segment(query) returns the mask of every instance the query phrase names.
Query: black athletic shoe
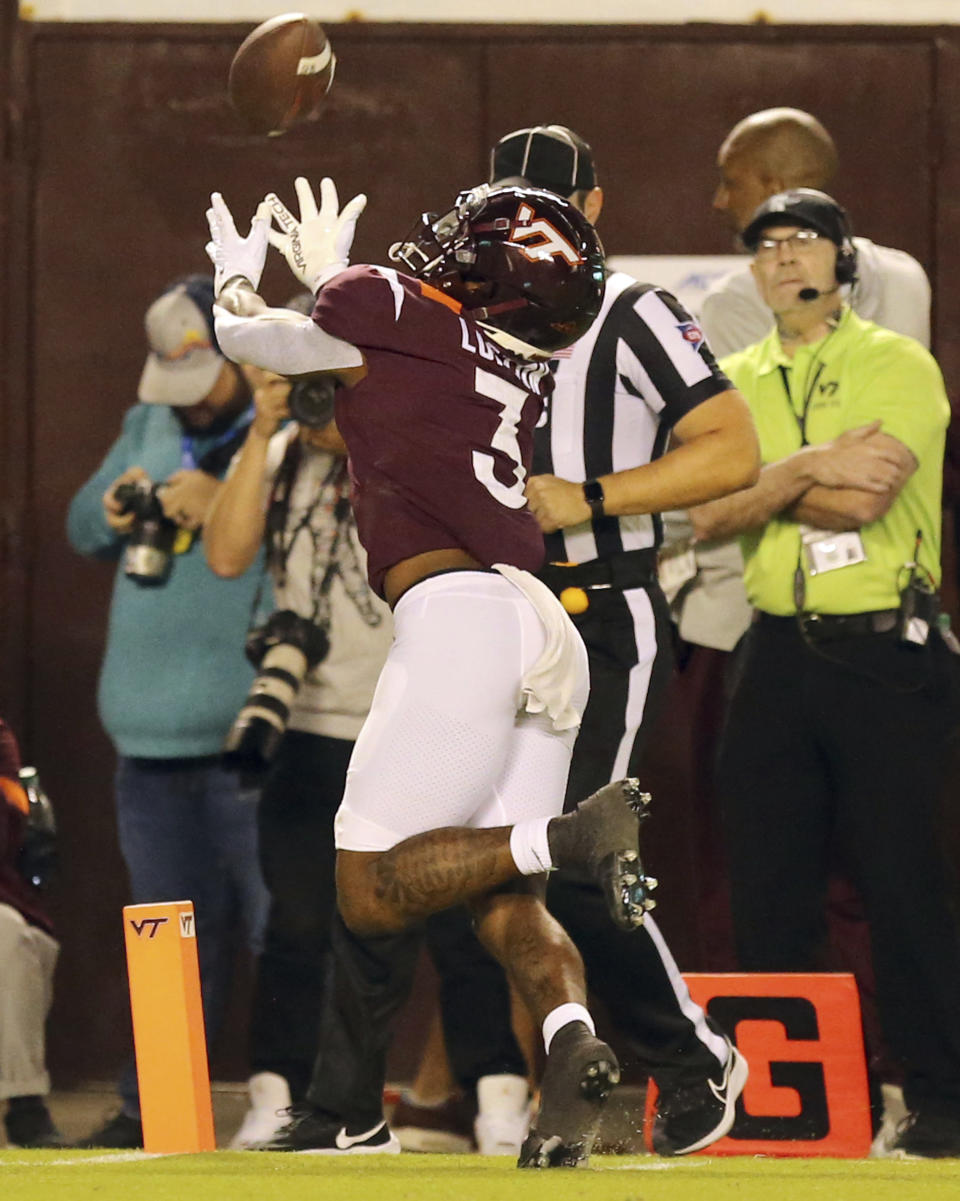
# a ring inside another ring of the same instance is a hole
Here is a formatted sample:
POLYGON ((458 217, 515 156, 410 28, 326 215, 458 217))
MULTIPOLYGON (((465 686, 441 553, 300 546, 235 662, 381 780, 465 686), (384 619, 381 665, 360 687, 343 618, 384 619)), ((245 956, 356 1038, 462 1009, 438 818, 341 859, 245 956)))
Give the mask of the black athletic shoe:
POLYGON ((561 1028, 552 1041, 543 1076, 540 1108, 536 1120, 521 1149, 518 1164, 519 1168, 585 1167, 595 1141, 603 1103, 620 1079, 619 1065, 612 1048, 591 1034, 585 1023, 574 1021, 561 1028))
POLYGON ((290 1119, 272 1138, 252 1148, 253 1150, 294 1152, 318 1154, 399 1153, 401 1149, 399 1141, 382 1119, 371 1124, 344 1122, 324 1111, 301 1105, 290 1108, 290 1119))
POLYGON ((121 1111, 106 1121, 104 1125, 85 1138, 75 1142, 73 1146, 79 1148, 139 1149, 143 1147, 143 1134, 140 1120, 131 1117, 121 1111))
POLYGON ((726 1064, 717 1078, 709 1077, 690 1085, 660 1093, 653 1128, 652 1143, 655 1153, 665 1156, 685 1155, 707 1147, 728 1133, 735 1121, 737 1100, 744 1088, 748 1075, 747 1059, 728 1041, 729 1054, 726 1064))
POLYGON ((656 880, 643 874, 638 845, 639 823, 646 814, 651 795, 640 791, 637 779, 625 779, 607 785, 579 804, 573 812, 552 820, 548 827, 548 843, 554 863, 560 869, 567 867, 585 868, 602 890, 612 917, 619 927, 629 930, 642 925, 645 914, 657 904, 648 894, 658 885, 656 880))
POLYGON ((919 1111, 910 1113, 898 1125, 896 1135, 890 1147, 883 1153, 883 1157, 910 1159, 922 1159, 960 1157, 960 1118, 919 1111))
POLYGON ((39 1096, 11 1098, 9 1110, 4 1119, 7 1140, 9 1145, 24 1148, 63 1148, 70 1145, 55 1125, 43 1098, 39 1096))

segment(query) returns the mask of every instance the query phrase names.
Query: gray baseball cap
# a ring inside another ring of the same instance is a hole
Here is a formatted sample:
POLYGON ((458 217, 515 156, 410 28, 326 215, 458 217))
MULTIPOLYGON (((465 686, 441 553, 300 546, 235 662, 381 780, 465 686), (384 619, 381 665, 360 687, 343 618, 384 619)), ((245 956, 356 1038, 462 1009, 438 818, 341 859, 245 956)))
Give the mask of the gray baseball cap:
POLYGON ((145 328, 150 350, 139 382, 138 397, 141 402, 179 407, 196 404, 207 396, 216 382, 224 363, 214 332, 212 311, 214 298, 212 281, 203 276, 190 276, 170 286, 148 309, 145 318, 145 328))

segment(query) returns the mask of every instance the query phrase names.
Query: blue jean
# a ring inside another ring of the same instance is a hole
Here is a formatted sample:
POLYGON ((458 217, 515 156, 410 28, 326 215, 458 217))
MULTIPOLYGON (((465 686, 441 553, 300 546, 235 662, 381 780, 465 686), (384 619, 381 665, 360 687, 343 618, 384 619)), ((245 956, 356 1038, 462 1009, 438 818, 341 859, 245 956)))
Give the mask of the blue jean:
MULTIPOLYGON (((236 774, 221 767, 218 757, 163 760, 120 758, 116 775, 116 799, 119 843, 128 871, 133 904, 191 899, 195 908, 203 1006, 208 1046, 222 1022, 232 976, 239 929, 253 958, 261 952, 270 898, 259 867, 257 832, 259 789, 242 787, 236 774)), ((131 1061, 123 1071, 119 1088, 125 1114, 140 1115, 135 1067, 131 1061)))

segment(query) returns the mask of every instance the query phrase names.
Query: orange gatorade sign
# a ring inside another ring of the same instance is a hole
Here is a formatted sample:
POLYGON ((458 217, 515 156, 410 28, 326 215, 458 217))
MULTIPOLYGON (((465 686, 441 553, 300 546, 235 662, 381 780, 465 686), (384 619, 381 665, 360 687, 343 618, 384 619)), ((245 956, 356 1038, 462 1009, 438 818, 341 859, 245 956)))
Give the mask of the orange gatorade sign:
POLYGON ((123 918, 144 1143, 147 1152, 187 1152, 215 1150, 215 1141, 199 977, 194 909, 191 901, 124 906, 123 918))
MULTIPOLYGON (((851 974, 700 974, 684 974, 692 997, 730 1036, 749 1062, 750 1075, 737 1107, 737 1117, 731 1133, 698 1154, 735 1155, 866 1157, 871 1141, 869 1101, 858 994, 851 974)), ((648 1091, 646 1131, 649 1148, 656 1088, 652 1081, 648 1091)))

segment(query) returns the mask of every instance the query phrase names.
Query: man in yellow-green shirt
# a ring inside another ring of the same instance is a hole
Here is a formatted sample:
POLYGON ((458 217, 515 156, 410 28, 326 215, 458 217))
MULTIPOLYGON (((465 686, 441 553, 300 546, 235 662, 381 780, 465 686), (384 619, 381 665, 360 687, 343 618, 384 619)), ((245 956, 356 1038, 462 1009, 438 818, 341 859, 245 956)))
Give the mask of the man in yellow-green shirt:
POLYGON ((825 193, 799 188, 767 199, 744 232, 758 289, 777 319, 767 339, 723 361, 725 371, 748 400, 757 426, 764 465, 757 485, 693 511, 698 538, 741 534, 746 563, 745 583, 758 617, 751 627, 721 749, 719 777, 728 847, 737 953, 744 970, 799 971, 821 968, 826 882, 833 856, 838 854, 861 893, 870 923, 879 1012, 887 1042, 904 1067, 904 1098, 910 1114, 890 1143, 874 1145, 878 1153, 935 1157, 960 1155, 960 940, 949 905, 934 821, 944 770, 946 735, 957 725, 956 666, 935 618, 940 572, 940 490, 948 406, 938 365, 918 343, 859 318, 844 302, 845 288, 856 279, 856 254, 845 212, 825 193))
POLYGON ((918 343, 866 322, 844 305, 821 339, 786 350, 776 330, 763 342, 723 361, 725 369, 749 398, 766 463, 791 461, 790 485, 803 488, 793 503, 772 514, 767 524, 744 531, 748 597, 757 609, 776 615, 796 615, 795 574, 798 564, 803 572, 803 609, 812 614, 842 614, 895 609, 900 605, 900 568, 913 559, 918 530, 922 539, 917 557, 928 583, 939 584, 942 460, 949 409, 939 369, 930 354, 918 343), (843 570, 817 570, 812 556, 819 543, 812 530, 832 531, 858 529, 862 547, 842 544, 838 552, 847 564, 843 570), (833 442, 851 430, 846 442, 856 466, 851 478, 859 487, 810 489, 838 449, 833 442), (891 454, 874 477, 869 474, 874 451, 891 454), (899 490, 886 482, 910 471, 899 490), (879 421, 881 437, 870 437, 879 421))

